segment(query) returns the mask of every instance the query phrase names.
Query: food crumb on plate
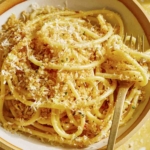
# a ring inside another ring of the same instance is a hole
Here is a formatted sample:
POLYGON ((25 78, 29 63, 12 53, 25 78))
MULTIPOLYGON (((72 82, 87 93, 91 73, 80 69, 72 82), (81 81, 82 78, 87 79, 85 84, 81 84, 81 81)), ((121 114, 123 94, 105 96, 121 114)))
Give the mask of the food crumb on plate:
POLYGON ((133 147, 134 143, 132 142, 133 143, 129 143, 128 147, 131 148, 133 147))

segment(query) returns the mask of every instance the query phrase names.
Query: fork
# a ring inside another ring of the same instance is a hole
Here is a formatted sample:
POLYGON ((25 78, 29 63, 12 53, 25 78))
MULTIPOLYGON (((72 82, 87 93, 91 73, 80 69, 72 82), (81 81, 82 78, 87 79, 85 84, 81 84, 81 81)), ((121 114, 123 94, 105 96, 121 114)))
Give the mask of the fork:
MULTIPOLYGON (((123 106, 126 96, 127 93, 129 89, 132 85, 132 83, 129 83, 125 81, 120 81, 119 84, 119 88, 116 100, 115 108, 113 117, 112 124, 110 131, 110 133, 107 146, 107 150, 113 150, 115 145, 116 138, 118 131, 120 118, 122 113, 123 106)), ((131 35, 132 36, 127 36, 127 34, 125 34, 125 36, 123 40, 126 45, 127 40, 128 42, 128 46, 136 49, 140 51, 144 51, 144 36, 140 37, 141 36, 137 36, 136 39, 132 39, 135 38, 131 35), (133 42, 134 40, 134 44, 133 42)))

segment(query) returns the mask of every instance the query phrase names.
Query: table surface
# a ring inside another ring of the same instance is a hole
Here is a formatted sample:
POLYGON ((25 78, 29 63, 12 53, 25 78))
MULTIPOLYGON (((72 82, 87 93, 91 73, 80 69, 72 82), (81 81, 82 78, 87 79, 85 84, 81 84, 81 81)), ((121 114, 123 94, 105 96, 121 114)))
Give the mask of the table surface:
MULTIPOLYGON (((137 133, 136 133, 121 146, 115 150, 150 150, 150 120, 149 118, 146 122, 137 133)), ((150 0, 138 0, 145 9, 147 12, 149 16, 150 14, 150 0)), ((1 147, 0 150, 2 150, 1 147)))

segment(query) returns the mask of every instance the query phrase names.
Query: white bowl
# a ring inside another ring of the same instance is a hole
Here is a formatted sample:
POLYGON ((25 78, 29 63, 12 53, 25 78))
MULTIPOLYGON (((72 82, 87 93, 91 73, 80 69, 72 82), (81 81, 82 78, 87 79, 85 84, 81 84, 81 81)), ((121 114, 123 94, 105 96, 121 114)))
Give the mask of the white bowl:
MULTIPOLYGON (((66 2, 67 2, 67 7, 71 9, 78 10, 86 10, 99 9, 106 8, 114 11, 120 14, 124 22, 125 27, 125 31, 129 34, 131 33, 134 35, 146 35, 145 38, 145 45, 146 49, 150 47, 149 46, 150 38, 149 39, 150 32, 148 28, 147 28, 150 24, 148 19, 141 8, 138 3, 131 0, 127 2, 127 0, 119 0, 121 1, 115 0, 81 0, 67 0, 69 1, 63 0, 28 0, 10 9, 6 12, 0 16, 0 26, 5 23, 5 22, 9 16, 13 13, 17 16, 19 15, 21 11, 26 10, 28 10, 30 5, 34 3, 38 3, 41 6, 46 5, 59 6, 64 7, 66 2), (145 32, 146 34, 143 33, 145 32)), ((18 134, 12 134, 1 127, 0 128, 0 146, 6 149, 11 149, 36 150, 59 150, 68 149, 66 148, 59 147, 57 146, 55 147, 48 144, 43 143, 33 138, 18 134)), ((147 94, 148 92, 147 97, 144 101, 138 108, 132 119, 124 126, 119 129, 119 132, 116 147, 118 147, 136 132, 150 115, 149 111, 150 105, 148 88, 149 90, 150 86, 146 87, 147 94)), ((84 149, 88 150, 92 150, 99 149, 107 145, 107 139, 105 139, 101 141, 86 148, 84 149)), ((72 148, 67 148, 70 149, 72 148)))

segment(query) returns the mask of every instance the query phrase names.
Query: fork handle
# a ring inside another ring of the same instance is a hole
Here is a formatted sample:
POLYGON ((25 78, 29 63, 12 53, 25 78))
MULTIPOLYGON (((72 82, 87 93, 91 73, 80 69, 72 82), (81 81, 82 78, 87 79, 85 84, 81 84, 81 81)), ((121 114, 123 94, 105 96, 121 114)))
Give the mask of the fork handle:
POLYGON ((2 14, 9 9, 18 4, 27 0, 0 0, 0 16, 2 14))
POLYGON ((120 89, 119 87, 116 103, 113 117, 112 124, 109 137, 107 148, 107 150, 113 150, 114 148, 115 143, 118 130, 120 118, 122 113, 123 106, 126 95, 129 88, 128 86, 124 86, 120 85, 120 89))

